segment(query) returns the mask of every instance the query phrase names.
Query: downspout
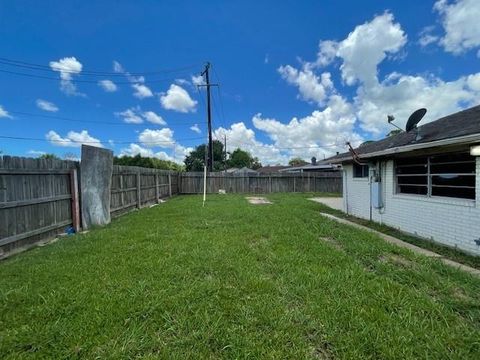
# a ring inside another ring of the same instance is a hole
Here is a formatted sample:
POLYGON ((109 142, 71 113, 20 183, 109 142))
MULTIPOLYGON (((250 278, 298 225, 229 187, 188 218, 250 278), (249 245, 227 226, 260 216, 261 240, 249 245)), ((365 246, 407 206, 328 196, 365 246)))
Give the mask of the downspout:
POLYGON ((373 167, 369 166, 369 220, 372 221, 372 171, 373 173, 372 168, 373 167))
POLYGON ((348 205, 348 191, 347 182, 348 184, 347 177, 347 173, 346 169, 344 169, 342 170, 343 174, 343 190, 345 205, 345 211, 347 215, 349 214, 348 205))

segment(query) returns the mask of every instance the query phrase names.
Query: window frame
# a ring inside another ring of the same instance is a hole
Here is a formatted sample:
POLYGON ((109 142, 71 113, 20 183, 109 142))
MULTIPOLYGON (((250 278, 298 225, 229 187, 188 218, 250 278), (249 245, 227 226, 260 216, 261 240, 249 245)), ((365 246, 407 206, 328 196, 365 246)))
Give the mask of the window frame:
POLYGON ((353 173, 353 179, 367 179, 369 178, 369 174, 370 168, 368 164, 362 165, 355 163, 353 163, 353 169, 352 167, 353 173), (362 176, 357 176, 356 169, 356 167, 361 167, 362 171, 361 169, 362 176))
MULTIPOLYGON (((435 154, 418 157, 413 157, 414 160, 418 159, 418 162, 414 162, 411 164, 398 164, 399 159, 394 159, 394 168, 395 194, 400 195, 417 196, 429 198, 439 198, 459 200, 470 201, 476 201, 476 159, 472 156, 472 160, 446 160, 438 162, 432 162, 432 158, 451 155, 447 153, 448 154, 435 154), (434 183, 433 178, 439 176, 449 176, 460 177, 469 176, 473 177, 473 186, 467 185, 440 185, 434 183), (436 172, 432 172, 432 166, 447 165, 469 164, 473 162, 474 168, 472 173, 458 172, 450 172, 444 173, 436 172), (473 190, 473 197, 467 196, 456 196, 434 195, 432 190, 435 188, 454 189, 466 189, 473 190), (426 177, 426 184, 404 184, 399 183, 399 178, 402 177, 426 177), (397 169, 402 168, 426 166, 426 172, 424 173, 399 174, 397 169), (426 187, 426 193, 424 194, 409 192, 402 192, 400 188, 402 186, 417 187, 426 187)), ((454 155, 466 155, 469 153, 463 152, 461 153, 454 153, 454 155)))

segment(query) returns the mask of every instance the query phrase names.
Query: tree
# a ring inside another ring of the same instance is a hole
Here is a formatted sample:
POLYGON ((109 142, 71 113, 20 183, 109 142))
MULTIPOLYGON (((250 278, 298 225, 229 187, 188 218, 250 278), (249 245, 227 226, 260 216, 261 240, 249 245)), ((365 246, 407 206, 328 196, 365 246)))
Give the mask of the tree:
MULTIPOLYGON (((186 169, 186 171, 203 171, 205 164, 205 154, 207 146, 206 144, 200 144, 196 148, 187 155, 184 161, 186 169)), ((224 169, 225 156, 223 148, 223 142, 214 139, 213 144, 213 154, 214 164, 213 171, 220 171, 224 169)))
POLYGON ((40 154, 39 159, 49 159, 60 160, 60 159, 57 155, 50 153, 46 153, 41 155, 40 154))
POLYGON ((171 161, 167 160, 163 160, 156 158, 147 157, 143 157, 139 154, 135 156, 128 156, 114 157, 113 162, 115 165, 134 166, 159 169, 166 170, 183 171, 183 166, 171 161))
POLYGON ((398 134, 402 132, 403 131, 399 129, 395 129, 391 131, 387 134, 387 137, 390 137, 398 134))
POLYGON ((287 163, 291 166, 301 166, 306 165, 309 163, 299 157, 294 157, 296 158, 289 159, 291 160, 287 163))
POLYGON ((254 157, 247 151, 237 148, 231 153, 229 153, 229 158, 227 162, 228 166, 238 168, 246 167, 250 168, 255 169, 262 167, 261 163, 259 162, 258 158, 254 157))

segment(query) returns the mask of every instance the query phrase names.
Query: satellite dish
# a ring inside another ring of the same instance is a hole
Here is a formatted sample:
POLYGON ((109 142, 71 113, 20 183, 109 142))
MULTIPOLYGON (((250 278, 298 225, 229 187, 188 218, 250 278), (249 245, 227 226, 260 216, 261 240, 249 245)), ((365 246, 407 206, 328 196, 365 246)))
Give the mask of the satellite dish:
POLYGON ((417 125, 421 120, 423 118, 427 111, 428 110, 424 108, 420 108, 411 114, 407 122, 406 127, 406 132, 409 132, 417 127, 417 125))
POLYGON ((387 119, 388 123, 390 123, 394 121, 395 119, 396 118, 392 115, 387 115, 387 119))

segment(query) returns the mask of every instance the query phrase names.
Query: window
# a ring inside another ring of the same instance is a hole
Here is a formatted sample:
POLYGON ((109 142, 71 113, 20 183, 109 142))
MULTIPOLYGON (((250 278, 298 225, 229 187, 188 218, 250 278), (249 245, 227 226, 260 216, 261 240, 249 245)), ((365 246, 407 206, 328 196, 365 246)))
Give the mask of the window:
POLYGON ((368 178, 368 175, 369 169, 368 165, 361 165, 354 163, 353 168, 353 177, 356 178, 368 178))
POLYGON ((396 160, 395 166, 397 193, 415 194, 420 195, 449 197, 471 199, 475 199, 475 158, 466 153, 460 154, 438 155, 426 157, 420 157, 396 160))

